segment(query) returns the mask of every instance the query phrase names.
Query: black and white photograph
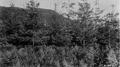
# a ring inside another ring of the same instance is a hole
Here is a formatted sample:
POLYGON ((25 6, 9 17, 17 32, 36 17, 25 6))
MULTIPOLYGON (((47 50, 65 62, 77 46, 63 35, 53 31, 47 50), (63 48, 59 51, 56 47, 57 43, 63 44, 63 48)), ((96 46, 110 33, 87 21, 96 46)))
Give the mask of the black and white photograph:
POLYGON ((120 67, 120 0, 0 0, 0 67, 120 67))

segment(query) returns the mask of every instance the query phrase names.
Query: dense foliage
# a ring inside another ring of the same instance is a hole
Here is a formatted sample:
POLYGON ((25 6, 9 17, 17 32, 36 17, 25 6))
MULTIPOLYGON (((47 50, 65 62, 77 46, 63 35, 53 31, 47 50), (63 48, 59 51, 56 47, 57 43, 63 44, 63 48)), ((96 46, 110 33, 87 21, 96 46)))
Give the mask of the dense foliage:
MULTIPOLYGON (((109 13, 107 14, 103 17, 102 18, 99 12, 96 16, 96 13, 91 8, 89 3, 85 2, 83 3, 79 3, 79 8, 78 12, 75 12, 70 10, 70 13, 66 14, 68 17, 66 18, 62 16, 55 12, 53 13, 45 13, 45 15, 43 15, 40 11, 38 7, 40 3, 35 3, 35 2, 31 0, 27 5, 26 9, 18 8, 14 7, 2 8, 0 15, 0 63, 1 67, 30 67, 65 67, 103 67, 108 65, 112 63, 108 60, 109 54, 109 52, 114 49, 116 58, 113 59, 118 59, 114 65, 112 66, 114 67, 118 67, 119 63, 119 52, 117 53, 118 50, 120 50, 120 46, 119 40, 120 42, 119 30, 120 32, 119 26, 119 22, 114 13, 109 13), (77 16, 77 19, 72 19, 69 17, 74 17, 72 16, 77 16)), ((72 8, 70 3, 70 8, 72 8)), ((74 5, 73 2, 72 5, 74 5)))

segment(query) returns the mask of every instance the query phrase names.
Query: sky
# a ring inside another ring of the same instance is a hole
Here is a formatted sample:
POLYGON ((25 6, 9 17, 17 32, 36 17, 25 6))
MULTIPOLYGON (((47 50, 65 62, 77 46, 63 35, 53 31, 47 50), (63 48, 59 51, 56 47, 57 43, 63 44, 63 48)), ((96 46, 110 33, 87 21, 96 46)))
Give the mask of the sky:
MULTIPOLYGON (((9 5, 12 1, 16 6, 21 7, 25 7, 25 3, 26 3, 30 0, 0 0, 0 6, 9 6, 9 5)), ((40 3, 40 6, 41 8, 52 9, 54 8, 54 2, 59 1, 68 1, 66 0, 34 0, 40 3)), ((101 8, 105 8, 109 9, 112 4, 115 4, 116 7, 118 7, 120 2, 119 0, 99 0, 100 6, 101 8)), ((72 2, 76 2, 81 0, 69 0, 72 2)), ((87 0, 92 3, 96 1, 94 0, 87 0)))
MULTIPOLYGON (((98 0, 99 2, 99 6, 101 9, 105 9, 107 11, 105 12, 110 12, 112 8, 113 11, 116 11, 120 13, 119 11, 120 11, 119 5, 120 7, 120 1, 118 0, 98 0), (114 10, 111 6, 113 3, 115 5, 114 10)), ((54 9, 54 4, 56 1, 58 5, 58 7, 60 3, 64 1, 69 1, 67 0, 34 0, 40 3, 40 8, 50 9, 54 9)), ((30 0, 0 0, 0 6, 8 6, 11 4, 9 3, 13 3, 16 4, 14 5, 18 7, 22 7, 22 8, 26 6, 26 3, 30 0)), ((94 4, 96 0, 89 0, 87 1, 91 3, 91 5, 95 5, 94 4)), ((81 0, 79 0, 68 0, 71 2, 77 2, 81 0)))

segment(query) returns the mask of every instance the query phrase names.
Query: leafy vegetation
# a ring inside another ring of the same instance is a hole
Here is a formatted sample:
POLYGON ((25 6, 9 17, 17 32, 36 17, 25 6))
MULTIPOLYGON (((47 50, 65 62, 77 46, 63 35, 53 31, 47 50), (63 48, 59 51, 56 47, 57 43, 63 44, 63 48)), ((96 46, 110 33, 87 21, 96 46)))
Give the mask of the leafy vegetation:
MULTIPOLYGON (((27 4, 26 9, 14 7, 15 6, 9 7, 5 7, 1 8, 0 15, 0 67, 109 67, 109 65, 112 65, 112 67, 118 67, 120 64, 119 60, 120 40, 120 35, 119 37, 120 31, 118 24, 119 26, 119 21, 117 18, 117 14, 115 13, 109 13, 107 14, 103 17, 101 17, 101 11, 100 9, 100 13, 96 14, 92 8, 91 8, 89 3, 85 2, 81 3, 79 3, 79 10, 76 12, 72 10, 70 10, 68 14, 64 14, 67 16, 66 18, 59 14, 53 11, 50 10, 38 9, 39 3, 37 3, 32 0, 30 0, 27 4), (110 57, 112 53, 109 51, 113 51, 115 57, 112 59, 116 59, 115 60, 113 65, 109 58, 110 57), (72 19, 73 16, 77 16, 77 19, 72 19)), ((70 3, 68 8, 73 8, 74 3, 70 3)), ((62 6, 65 7, 67 6, 62 6)))

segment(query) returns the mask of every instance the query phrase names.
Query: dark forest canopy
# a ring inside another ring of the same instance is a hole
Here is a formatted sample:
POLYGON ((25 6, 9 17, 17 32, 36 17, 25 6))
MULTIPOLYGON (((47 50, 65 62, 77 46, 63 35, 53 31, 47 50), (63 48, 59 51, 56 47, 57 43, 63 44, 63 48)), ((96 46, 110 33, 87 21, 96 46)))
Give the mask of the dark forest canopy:
MULTIPOLYGON (((1 7, 1 12, 0 10, 1 14, 0 12, 1 16, 0 14, 1 20, 2 22, 0 23, 4 23, 2 24, 6 26, 4 27, 10 27, 6 29, 7 31, 4 30, 7 38, 8 35, 8 37, 12 35, 14 36, 17 32, 18 36, 22 37, 22 35, 24 29, 24 34, 23 34, 24 36, 23 37, 32 37, 32 32, 30 36, 30 33, 27 34, 27 32, 30 32, 28 29, 33 26, 24 26, 27 25, 26 23, 30 24, 28 23, 32 22, 28 19, 27 12, 30 10, 20 8, 12 7, 1 7), (26 36, 25 34, 26 31, 26 36)), ((62 26, 65 21, 67 21, 67 22, 69 21, 54 11, 46 9, 38 9, 38 14, 37 21, 39 25, 39 27, 37 28, 41 29, 43 30, 44 35, 50 35, 51 32, 52 34, 52 30, 54 30, 49 28, 50 26, 48 25, 54 24, 58 24, 55 26, 56 25, 52 26, 57 28, 55 29, 60 29, 57 27, 61 27, 59 26, 60 24, 58 23, 61 23, 62 26), (49 34, 48 34, 44 32, 48 32, 46 31, 48 30, 49 34), (47 29, 46 30, 44 30, 43 29, 47 29), (48 29, 50 29, 50 31, 49 31, 48 29)), ((17 46, 19 42, 16 42, 17 46)), ((40 33, 40 29, 39 32, 36 33, 40 33)))
MULTIPOLYGON (((48 45, 56 45, 54 44, 61 46, 77 44, 75 45, 83 45, 83 41, 89 44, 93 42, 92 39, 92 38, 94 39, 98 37, 97 35, 99 35, 100 37, 101 33, 102 33, 107 35, 107 31, 109 31, 110 30, 110 26, 106 23, 113 23, 115 27, 115 25, 119 22, 115 19, 114 19, 111 21, 97 18, 91 19, 82 20, 72 20, 65 18, 61 15, 57 13, 54 11, 46 9, 39 9, 38 7, 36 17, 34 20, 30 20, 29 11, 30 10, 14 7, 1 7, 0 13, 1 23, 3 25, 3 29, 6 29, 1 31, 4 31, 2 32, 1 33, 4 40, 5 37, 6 42, 16 45, 28 45, 32 44, 33 31, 35 30, 34 34, 36 34, 35 38, 36 40, 36 42, 34 43, 41 45, 41 44, 48 45), (108 25, 106 26, 104 26, 100 25, 103 21, 104 22, 108 25), (33 25, 36 21, 36 27, 37 28, 33 29, 34 26, 33 25), (99 25, 93 22, 101 23, 99 25), (100 32, 99 32, 99 28, 101 31, 103 28, 103 31, 100 32), (108 28, 109 29, 104 29, 106 28, 108 28), (106 30, 105 33, 104 31, 105 30, 106 30), (95 26, 95 30, 94 28, 95 26), (89 39, 90 37, 90 41, 89 39), (100 36, 99 34, 100 33, 100 36), (52 40, 54 41, 51 41, 52 40)), ((111 36, 117 36, 114 34, 118 34, 115 32, 119 31, 117 29, 112 29, 111 31, 113 30, 113 33, 111 32, 111 36)), ((110 38, 106 39, 109 40, 109 39, 110 38)), ((116 40, 114 41, 119 41, 117 40, 116 40)), ((84 17, 83 19, 85 19, 84 17)), ((106 44, 108 44, 107 42, 106 44)), ((32 17, 32 14, 31 15, 32 17)), ((109 36, 109 33, 108 34, 109 36)))

